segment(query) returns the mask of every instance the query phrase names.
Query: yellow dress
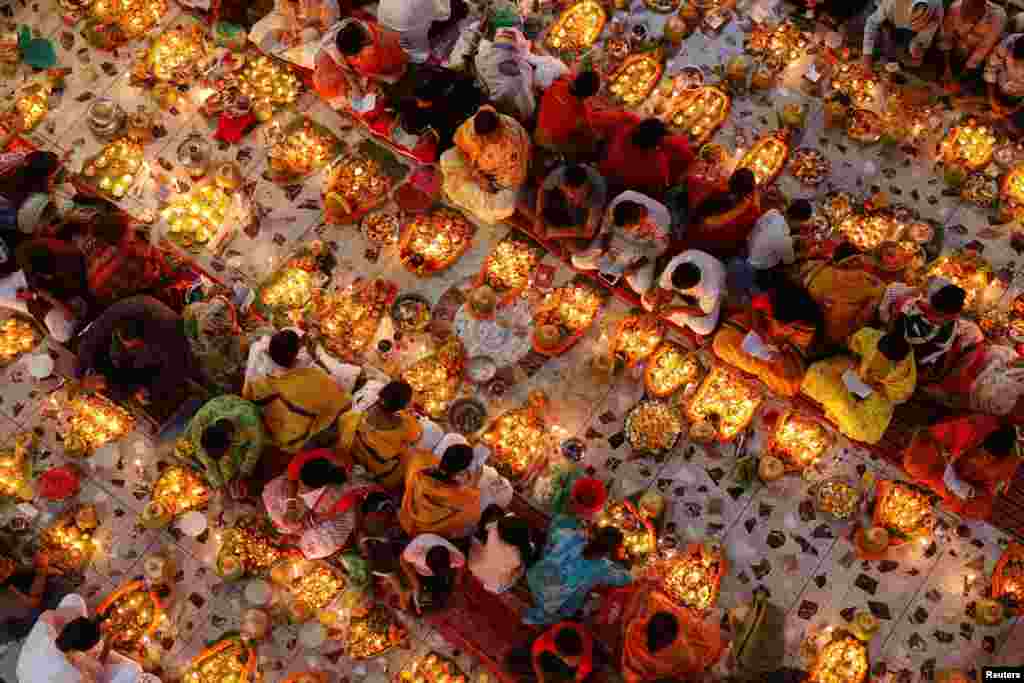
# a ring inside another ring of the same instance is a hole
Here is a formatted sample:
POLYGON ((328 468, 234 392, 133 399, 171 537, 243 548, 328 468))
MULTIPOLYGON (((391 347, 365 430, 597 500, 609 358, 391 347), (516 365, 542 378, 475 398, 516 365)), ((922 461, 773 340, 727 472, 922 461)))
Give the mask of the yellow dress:
POLYGON ((429 451, 417 451, 408 464, 405 490, 399 516, 400 525, 411 538, 423 533, 432 533, 448 538, 460 538, 473 529, 480 517, 481 490, 474 486, 442 482, 427 472, 438 464, 438 458, 429 451))
POLYGON ((871 328, 863 328, 851 337, 850 350, 861 358, 859 362, 851 356, 840 356, 815 363, 808 370, 801 388, 802 392, 823 405, 829 418, 835 421, 842 433, 852 439, 870 444, 880 441, 892 418, 895 405, 908 401, 916 388, 916 366, 912 352, 901 362, 894 363, 883 356, 878 350, 878 343, 884 332, 871 328), (857 368, 860 378, 878 388, 862 401, 848 390, 842 378, 843 372, 857 368))
POLYGON ((367 419, 368 413, 354 410, 343 415, 340 422, 340 433, 338 445, 340 454, 365 468, 373 481, 386 488, 400 488, 404 482, 409 449, 422 437, 422 428, 413 415, 403 412, 399 414, 401 419, 399 425, 389 429, 377 428, 371 425, 367 419))
POLYGON ((314 436, 331 427, 351 405, 351 395, 343 389, 324 371, 319 368, 302 368, 289 371, 278 377, 269 376, 250 381, 243 390, 243 397, 253 402, 261 409, 264 426, 276 446, 286 452, 295 453, 303 449, 314 436))

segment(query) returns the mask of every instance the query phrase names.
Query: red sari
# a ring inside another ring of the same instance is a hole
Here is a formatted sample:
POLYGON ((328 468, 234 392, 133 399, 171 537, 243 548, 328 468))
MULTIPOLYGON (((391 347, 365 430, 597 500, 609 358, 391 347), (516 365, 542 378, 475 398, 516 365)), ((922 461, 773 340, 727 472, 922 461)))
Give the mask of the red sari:
MULTIPOLYGON (((748 238, 758 220, 764 212, 759 191, 755 191, 730 210, 710 216, 699 223, 689 225, 686 230, 685 238, 686 248, 705 251, 720 258, 735 256, 746 248, 748 238)), ((723 180, 721 185, 715 186, 691 177, 687 177, 688 201, 691 213, 705 200, 719 192, 726 191, 728 187, 728 179, 723 180)))
POLYGON ((574 74, 566 74, 558 79, 544 92, 540 102, 534 140, 538 146, 553 148, 567 147, 590 133, 588 122, 590 107, 588 103, 572 95, 569 90, 575 78, 574 74))
POLYGON ((974 414, 945 421, 928 429, 926 433, 918 434, 904 453, 903 467, 919 484, 929 488, 942 498, 945 505, 949 510, 965 518, 986 519, 990 517, 995 500, 1015 474, 1020 461, 1016 456, 1010 456, 999 459, 986 452, 981 446, 987 436, 1000 427, 1000 420, 992 415, 974 414), (948 489, 943 479, 948 462, 953 463, 957 477, 975 488, 975 496, 966 500, 960 498, 948 489))
POLYGON ((611 184, 615 184, 656 197, 662 196, 681 177, 694 156, 684 135, 667 135, 658 147, 652 150, 639 149, 632 144, 630 139, 636 127, 642 120, 638 115, 622 111, 591 111, 589 118, 590 125, 595 134, 608 141, 599 168, 603 177, 611 184))

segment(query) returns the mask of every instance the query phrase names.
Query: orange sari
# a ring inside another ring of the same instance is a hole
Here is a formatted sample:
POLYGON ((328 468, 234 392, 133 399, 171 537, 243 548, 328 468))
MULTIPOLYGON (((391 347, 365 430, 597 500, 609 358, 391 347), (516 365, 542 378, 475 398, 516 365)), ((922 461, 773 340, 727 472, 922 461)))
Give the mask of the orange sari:
POLYGON ((363 22, 363 26, 371 36, 370 43, 355 56, 346 58, 348 65, 355 71, 368 78, 396 79, 404 73, 408 62, 408 56, 400 46, 398 33, 384 28, 375 23, 363 22))
POLYGON ((651 585, 638 588, 622 619, 624 624, 621 670, 626 683, 637 683, 662 679, 685 679, 697 676, 712 667, 724 653, 725 647, 718 625, 701 620, 693 611, 678 606, 664 594, 651 585), (676 641, 655 653, 649 652, 647 646, 647 633, 649 620, 658 612, 671 613, 679 621, 679 632, 676 641))
POLYGON ((988 519, 991 515, 995 498, 999 496, 1009 481, 1013 479, 1020 462, 1018 457, 996 458, 982 449, 981 445, 987 436, 1000 427, 999 419, 988 415, 976 414, 943 422, 916 435, 904 454, 903 467, 915 482, 930 489, 943 499, 944 506, 955 514, 972 519, 988 519), (943 479, 948 463, 953 463, 957 477, 975 488, 975 496, 967 500, 961 499, 948 489, 943 479))
POLYGON ((369 413, 351 410, 340 418, 339 453, 353 463, 363 466, 367 471, 372 481, 386 488, 393 489, 399 488, 404 481, 409 448, 419 440, 422 434, 422 428, 414 416, 404 412, 400 413, 401 420, 398 426, 389 429, 373 427, 366 418, 369 413))
POLYGON ((754 226, 764 211, 761 205, 760 192, 755 190, 752 194, 745 198, 730 210, 706 218, 703 222, 688 227, 685 236, 687 248, 705 251, 721 258, 727 256, 735 255, 745 248, 749 236, 754 226))
POLYGON ((405 490, 399 515, 400 525, 411 538, 424 533, 431 533, 450 538, 460 537, 480 520, 480 488, 440 481, 427 472, 438 464, 437 456, 428 451, 417 451, 408 465, 405 490))
POLYGON ((774 392, 791 398, 799 392, 807 368, 806 354, 814 339, 816 332, 814 326, 804 322, 782 323, 767 315, 767 330, 764 341, 778 349, 778 353, 770 360, 764 360, 746 353, 742 347, 744 339, 753 328, 753 311, 746 311, 730 317, 715 336, 712 347, 714 352, 720 359, 749 374, 755 375, 774 392))

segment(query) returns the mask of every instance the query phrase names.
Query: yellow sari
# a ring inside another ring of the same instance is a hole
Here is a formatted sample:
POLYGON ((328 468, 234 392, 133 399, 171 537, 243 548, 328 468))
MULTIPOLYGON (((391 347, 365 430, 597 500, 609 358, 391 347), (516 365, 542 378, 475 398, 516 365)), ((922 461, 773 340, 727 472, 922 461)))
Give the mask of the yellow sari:
POLYGON ((823 405, 829 418, 835 421, 842 433, 852 439, 870 444, 880 441, 892 418, 895 405, 907 401, 915 391, 917 374, 913 352, 903 360, 895 363, 884 357, 878 350, 878 343, 884 332, 871 328, 864 328, 851 337, 849 349, 860 357, 859 361, 849 356, 840 356, 815 363, 809 368, 802 385, 802 392, 823 405), (843 372, 856 368, 861 379, 875 387, 875 391, 865 399, 860 399, 849 391, 842 378, 843 372))
POLYGON ((450 538, 461 537, 480 520, 480 488, 473 486, 442 482, 430 475, 427 471, 438 463, 437 457, 429 451, 417 451, 408 464, 405 490, 399 515, 399 523, 411 538, 423 533, 431 533, 450 538))
POLYGON ((776 346, 779 352, 769 361, 747 354, 743 349, 743 342, 748 333, 753 330, 753 313, 744 312, 730 317, 714 337, 712 347, 714 354, 727 363, 757 377, 775 393, 790 397, 798 394, 805 374, 806 366, 805 356, 814 339, 816 331, 813 325, 801 322, 782 323, 769 316, 767 322, 766 343, 776 346))
POLYGON ((269 435, 277 447, 284 451, 293 453, 302 450, 313 437, 332 426, 351 405, 351 395, 345 391, 323 370, 313 367, 292 370, 278 377, 265 377, 253 380, 247 384, 243 396, 261 408, 263 421, 269 435))
POLYGON ((395 428, 376 428, 366 419, 369 413, 353 410, 343 415, 340 422, 339 451, 354 463, 364 467, 373 481, 388 489, 398 488, 404 483, 406 469, 405 464, 407 451, 422 436, 422 428, 413 415, 404 412, 400 413, 401 423, 395 428))
POLYGON ((817 260, 808 262, 800 268, 798 281, 804 286, 821 309, 824 317, 824 337, 829 344, 842 345, 856 331, 868 323, 874 316, 885 289, 885 284, 877 277, 863 268, 855 267, 856 262, 846 258, 839 264, 817 260))

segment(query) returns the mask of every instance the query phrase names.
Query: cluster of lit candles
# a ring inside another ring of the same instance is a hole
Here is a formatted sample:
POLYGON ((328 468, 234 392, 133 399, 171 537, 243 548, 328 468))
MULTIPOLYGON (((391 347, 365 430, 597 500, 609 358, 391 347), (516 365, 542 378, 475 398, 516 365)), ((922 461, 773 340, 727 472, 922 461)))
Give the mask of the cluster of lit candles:
POLYGON ((67 431, 64 435, 65 450, 90 454, 106 444, 121 438, 134 429, 135 421, 128 411, 102 396, 93 394, 75 396, 68 404, 69 417, 67 431))
POLYGON ((802 470, 814 464, 832 444, 832 434, 819 421, 795 412, 788 412, 779 418, 775 428, 773 440, 773 452, 782 457, 790 467, 802 470))
POLYGON ((406 229, 406 233, 402 241, 400 257, 406 268, 419 275, 427 275, 439 272, 450 266, 470 248, 474 231, 472 224, 460 213, 450 209, 444 208, 425 214, 419 214, 413 217, 406 229))
POLYGON ((641 519, 635 508, 623 502, 610 502, 595 518, 594 523, 599 527, 614 527, 623 533, 623 549, 627 559, 633 562, 639 562, 652 553, 656 548, 656 536, 652 526, 646 520, 641 519))
POLYGON ((353 659, 365 659, 375 657, 382 654, 404 640, 407 634, 403 627, 383 607, 375 606, 365 616, 353 617, 350 623, 348 643, 348 655, 353 659))
POLYGON ((965 307, 969 309, 984 289, 988 286, 992 279, 992 271, 990 266, 984 259, 974 252, 962 251, 957 251, 941 256, 928 269, 927 276, 943 278, 964 289, 966 294, 965 307))
POLYGON ((269 150, 270 165, 273 170, 300 176, 305 176, 321 169, 329 162, 338 141, 307 119, 303 119, 301 125, 286 135, 269 150))
POLYGON ((1001 184, 1000 191, 1001 197, 1006 210, 1012 218, 1017 219, 1024 217, 1024 164, 1019 164, 1010 170, 1005 176, 1001 184))
POLYGON ((94 506, 72 507, 60 515, 53 525, 44 531, 40 539, 40 549, 48 553, 55 564, 60 568, 68 572, 79 572, 84 569, 100 546, 100 542, 94 536, 98 522, 94 506))
POLYGON ((697 381, 702 370, 700 363, 694 355, 688 353, 680 346, 674 342, 668 341, 660 345, 649 360, 645 372, 645 386, 654 396, 663 397, 670 395, 680 388, 697 381))
POLYGON ((467 683, 467 678, 459 669, 454 662, 443 656, 434 652, 430 652, 424 656, 413 659, 399 672, 398 683, 467 683))
POLYGON ((97 612, 106 616, 105 623, 108 627, 108 632, 113 640, 112 645, 117 652, 129 656, 138 656, 142 639, 154 630, 162 615, 162 610, 158 600, 147 589, 143 581, 134 581, 115 592, 102 603, 97 612))
POLYGON ((29 501, 32 497, 32 489, 27 478, 28 466, 26 459, 34 437, 27 433, 17 436, 14 444, 4 447, 0 452, 0 497, 15 498, 29 501))
POLYGON ((861 641, 849 635, 835 638, 822 648, 808 678, 808 683, 862 683, 866 680, 868 673, 868 661, 867 646, 861 641))
POLYGON ((664 561, 662 584, 667 594, 679 604, 703 613, 711 609, 717 601, 722 571, 722 557, 702 545, 694 545, 682 553, 664 561))
POLYGON ((323 343, 331 353, 345 360, 356 360, 365 351, 375 336, 384 313, 384 300, 378 293, 384 284, 376 280, 366 288, 349 287, 342 291, 317 298, 316 309, 319 329, 324 338, 323 343))
POLYGON ((15 110, 18 117, 17 124, 21 131, 31 131, 39 124, 49 111, 49 89, 37 87, 24 91, 15 101, 15 110))
POLYGON ((870 251, 875 249, 884 242, 897 238, 902 231, 902 225, 890 214, 884 211, 865 214, 851 214, 839 223, 839 230, 854 246, 863 251, 870 251))
POLYGON ((303 620, 311 618, 319 611, 328 607, 345 587, 345 580, 337 570, 322 562, 315 562, 296 557, 273 568, 270 575, 273 582, 287 593, 293 603, 292 614, 302 615, 303 620))
POLYGON ((963 125, 952 128, 940 145, 940 156, 947 165, 961 166, 969 170, 980 170, 989 164, 993 157, 997 139, 993 128, 971 119, 963 125))
POLYGON ((256 675, 256 656, 252 649, 246 646, 237 638, 229 638, 218 643, 200 653, 192 662, 182 676, 181 680, 185 683, 249 683, 256 675))
POLYGON ((589 49, 598 39, 607 21, 607 12, 600 2, 596 0, 582 0, 567 8, 552 25, 546 40, 547 45, 555 50, 580 51, 589 49))
POLYGON ((647 358, 655 351, 664 338, 665 329, 659 318, 653 315, 640 314, 628 316, 620 322, 614 342, 613 352, 622 355, 630 363, 638 362, 647 358))
POLYGON ((390 179, 382 171, 379 165, 375 160, 357 154, 344 157, 332 166, 331 170, 326 174, 324 190, 325 202, 328 206, 337 205, 345 216, 353 213, 358 209, 366 209, 377 205, 383 200, 391 185, 390 179))
POLYGON ((766 24, 756 24, 750 34, 747 43, 747 51, 753 54, 762 56, 771 68, 780 69, 806 56, 809 43, 808 37, 793 23, 788 21, 771 28, 766 24))
POLYGON ((10 317, 0 323, 0 366, 5 365, 14 360, 22 354, 32 350, 37 345, 41 338, 36 328, 28 321, 15 317, 10 317))
POLYGON ((877 504, 878 508, 876 515, 879 525, 902 536, 911 537, 930 531, 934 517, 931 502, 925 494, 900 482, 892 482, 877 504))
POLYGON ((631 107, 639 105, 648 97, 657 84, 662 75, 663 65, 660 55, 656 52, 643 52, 628 57, 609 77, 609 91, 627 106, 631 107))
POLYGON ((735 370, 722 364, 716 364, 696 393, 688 409, 689 418, 695 422, 709 419, 716 415, 719 422, 717 431, 719 438, 725 441, 730 440, 746 429, 763 400, 757 389, 748 382, 735 370))
POLYGON ((295 102, 300 92, 300 81, 286 66, 262 55, 248 60, 236 77, 238 90, 253 103, 253 108, 282 108, 295 102))
POLYGON ((582 282, 576 282, 556 289, 549 293, 540 305, 535 321, 536 326, 548 324, 560 325, 569 329, 571 333, 578 333, 586 329, 592 324, 600 309, 602 302, 602 297, 596 289, 582 282))
POLYGON ((870 108, 878 95, 878 89, 879 83, 874 74, 858 64, 843 63, 838 66, 832 79, 832 86, 837 90, 847 95, 855 108, 870 108))
POLYGON ((484 267, 484 283, 492 288, 498 293, 518 292, 524 289, 528 284, 531 273, 539 261, 540 255, 537 250, 530 245, 522 241, 513 239, 505 239, 500 242, 489 256, 484 267))
POLYGON ((781 171, 789 155, 789 144, 780 133, 773 133, 760 138, 743 157, 737 165, 737 168, 747 168, 753 171, 758 185, 764 186, 776 178, 781 171))
POLYGON ((542 418, 529 406, 524 406, 505 413, 496 418, 481 437, 481 441, 489 447, 492 453, 490 461, 502 475, 512 480, 518 480, 528 473, 537 462, 544 457, 551 445, 549 432, 542 418))
POLYGON ((449 404, 455 398, 462 381, 465 364, 465 350, 459 338, 453 335, 439 348, 437 352, 418 361, 402 373, 402 379, 412 387, 414 394, 414 402, 428 415, 435 418, 443 415, 449 404))
POLYGON ((261 299, 266 306, 276 309, 293 310, 302 308, 309 302, 313 294, 313 273, 306 269, 297 267, 285 267, 262 292, 261 299))
POLYGON ((202 245, 208 243, 216 234, 229 215, 233 198, 222 188, 212 183, 194 187, 186 193, 178 195, 171 199, 169 206, 161 212, 163 219, 167 222, 170 235, 187 246, 194 244, 202 245))
POLYGON ((85 164, 83 173, 100 190, 116 198, 122 198, 135 181, 143 164, 143 147, 137 141, 121 137, 105 146, 100 154, 85 164))
POLYGON ((209 58, 210 44, 199 26, 194 25, 187 28, 174 28, 166 31, 155 39, 149 55, 148 68, 153 77, 161 81, 187 84, 198 76, 199 71, 209 58))
POLYGON ((166 0, 94 0, 90 6, 91 18, 101 25, 116 25, 127 40, 132 40, 142 37, 160 22, 169 9, 166 0))
MULTIPOLYGON (((721 89, 714 86, 705 86, 691 92, 682 94, 676 101, 670 103, 666 106, 668 123, 685 131, 697 145, 708 140, 715 131, 726 121, 730 108, 730 97, 721 89)), ((671 93, 675 100, 675 89, 671 93)))
POLYGON ((233 528, 225 532, 218 558, 218 564, 223 574, 232 574, 234 570, 239 569, 247 574, 257 574, 268 570, 284 558, 285 554, 272 539, 267 529, 265 520, 254 517, 247 517, 238 521, 233 528))
POLYGON ((202 479, 191 469, 176 465, 167 468, 160 476, 154 486, 152 497, 152 502, 160 506, 163 512, 168 515, 174 517, 199 508, 206 504, 210 497, 210 490, 202 479))

